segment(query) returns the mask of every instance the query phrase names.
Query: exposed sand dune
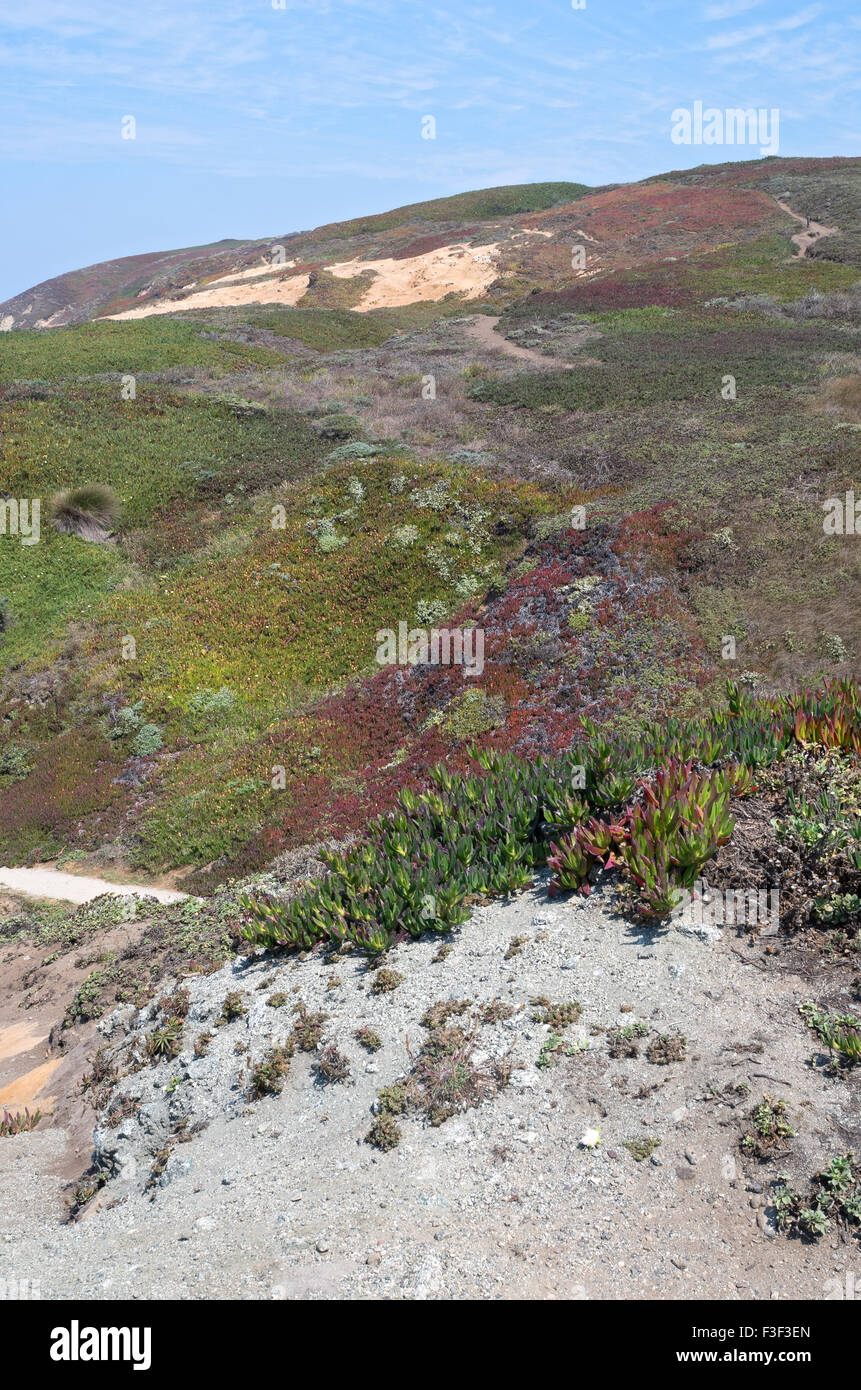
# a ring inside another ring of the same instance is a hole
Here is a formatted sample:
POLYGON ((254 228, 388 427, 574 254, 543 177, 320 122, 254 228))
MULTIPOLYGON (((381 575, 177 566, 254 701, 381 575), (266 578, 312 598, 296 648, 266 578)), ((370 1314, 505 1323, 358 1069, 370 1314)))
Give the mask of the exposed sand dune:
POLYGON ((205 288, 215 288, 220 286, 237 284, 257 278, 261 279, 274 276, 295 266, 296 260, 288 260, 278 264, 266 260, 241 270, 234 270, 210 280, 205 288))
MULTIPOLYGON (((239 277, 232 277, 224 284, 213 283, 205 288, 193 291, 182 300, 163 299, 153 300, 138 307, 104 317, 113 320, 130 320, 144 318, 152 315, 180 313, 203 308, 211 308, 253 303, 273 303, 294 307, 308 289, 309 277, 308 273, 292 276, 288 275, 266 281, 239 283, 239 277)), ((254 274, 261 274, 260 270, 255 267, 254 274)))
POLYGON ((474 249, 462 241, 413 257, 365 261, 357 259, 328 266, 328 271, 338 278, 352 278, 371 269, 377 277, 354 308, 359 311, 382 307, 394 307, 420 301, 440 300, 453 291, 471 297, 483 292, 497 277, 495 258, 499 248, 498 242, 474 249))
MULTIPOLYGON (((481 293, 496 279, 498 273, 495 261, 499 243, 476 248, 460 242, 408 258, 365 261, 360 258, 326 267, 336 278, 349 279, 372 272, 375 278, 354 308, 359 311, 442 299, 451 292, 471 297, 481 293)), ((249 303, 297 305, 309 287, 309 274, 277 275, 262 280, 268 268, 265 264, 229 274, 198 289, 192 288, 184 299, 157 299, 107 317, 114 320, 140 319, 155 314, 181 313, 200 308, 224 307, 249 303)))

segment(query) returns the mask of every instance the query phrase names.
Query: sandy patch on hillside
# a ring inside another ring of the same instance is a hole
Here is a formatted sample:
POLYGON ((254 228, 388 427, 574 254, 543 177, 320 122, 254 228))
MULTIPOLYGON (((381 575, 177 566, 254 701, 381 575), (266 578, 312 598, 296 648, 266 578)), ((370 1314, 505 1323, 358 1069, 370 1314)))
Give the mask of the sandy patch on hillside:
MULTIPOLYGON (((50 1077, 62 1063, 63 1057, 58 1057, 40 1064, 0 1089, 0 1109, 18 1110, 22 1107, 28 1107, 39 1098, 50 1077)), ((39 1108, 45 1113, 53 1107, 55 1096, 42 1098, 39 1108)))
POLYGON ((207 288, 212 288, 254 280, 255 278, 264 279, 294 267, 298 263, 294 260, 289 260, 277 265, 270 261, 264 260, 243 270, 233 270, 209 280, 207 288))
MULTIPOLYGON (((457 243, 410 258, 365 261, 358 258, 326 267, 337 278, 351 279, 371 271, 376 278, 355 307, 359 312, 381 307, 391 307, 429 300, 440 300, 452 292, 471 297, 483 292, 498 276, 495 258, 499 244, 492 244, 475 250, 464 243, 457 243)), ((241 283, 242 276, 235 274, 192 293, 183 299, 159 299, 107 317, 117 320, 140 319, 154 314, 177 313, 196 309, 254 303, 276 303, 295 306, 309 287, 309 275, 305 274, 241 283)), ((255 266, 244 276, 261 275, 261 269, 255 266)))
MULTIPOLYGON (((191 293, 182 300, 158 299, 128 310, 104 317, 113 320, 133 320, 158 314, 179 313, 202 308, 217 308, 252 303, 284 305, 294 307, 308 289, 310 276, 306 274, 290 275, 262 282, 214 284, 191 293)), ((255 267, 254 274, 261 274, 260 270, 255 267)))
POLYGON ((39 1030, 34 1030, 30 1023, 25 1021, 20 1023, 13 1024, 6 1028, 0 1028, 0 1061, 6 1060, 22 1053, 26 1053, 47 1040, 47 1034, 39 1030))
POLYGON ((359 311, 410 304, 415 302, 440 300, 453 291, 472 297, 484 291, 497 277, 498 272, 495 261, 499 243, 473 248, 464 243, 455 243, 414 257, 368 261, 357 259, 328 266, 327 270, 338 278, 349 279, 368 271, 373 271, 376 277, 360 301, 353 307, 359 311))
MULTIPOLYGON (((470 298, 483 293, 498 276, 497 257, 501 243, 492 243, 475 248, 464 242, 457 242, 413 257, 364 260, 358 258, 326 266, 327 271, 337 278, 350 279, 372 272, 374 279, 354 308, 360 312, 383 307, 395 307, 423 301, 439 301, 452 292, 470 298)), ((196 309, 255 303, 276 303, 295 307, 310 286, 309 274, 291 275, 277 272, 267 279, 265 273, 272 268, 265 262, 240 271, 233 271, 202 288, 194 289, 183 299, 157 299, 106 317, 115 320, 139 319, 155 314, 178 313, 196 309)), ((551 237, 552 233, 535 229, 526 229, 515 235, 551 237)), ((287 269, 296 262, 287 262, 287 269)))

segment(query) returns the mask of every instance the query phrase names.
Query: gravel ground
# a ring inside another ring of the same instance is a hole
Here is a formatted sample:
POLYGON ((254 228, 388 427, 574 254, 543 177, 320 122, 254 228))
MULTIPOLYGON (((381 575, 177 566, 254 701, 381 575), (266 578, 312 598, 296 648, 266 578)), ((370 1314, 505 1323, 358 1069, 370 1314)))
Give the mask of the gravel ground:
MULTIPOLYGON (((614 912, 608 887, 586 899, 548 900, 544 884, 514 899, 480 908, 454 936, 448 957, 436 962, 437 940, 403 944, 384 963, 405 978, 392 992, 374 994, 366 961, 353 954, 336 961, 252 958, 187 982, 191 997, 180 1056, 124 1076, 116 1093, 140 1099, 138 1114, 117 1127, 96 1130, 96 1148, 115 1175, 76 1221, 63 1224, 65 1133, 55 1128, 0 1141, 4 1217, 0 1245, 0 1279, 38 1281, 42 1298, 459 1298, 708 1299, 824 1298, 828 1280, 861 1273, 861 1247, 833 1233, 810 1245, 774 1233, 768 1183, 784 1168, 801 1183, 848 1144, 854 1122, 849 1084, 810 1068, 811 1038, 796 1010, 811 984, 730 930, 709 941, 674 927, 660 934, 640 930, 614 912), (364 1142, 378 1091, 408 1071, 427 1035, 419 1020, 429 1005, 448 999, 509 1002, 514 1016, 479 1028, 476 1062, 510 1055, 512 1081, 498 1095, 436 1127, 415 1116, 401 1117, 402 1142, 386 1153, 364 1142), (351 1062, 351 1076, 345 1083, 321 1085, 312 1072, 313 1054, 296 1052, 280 1095, 249 1101, 248 1069, 290 1032, 296 1000, 329 1014, 321 1046, 333 1040, 351 1062), (764 1092, 786 1099, 797 1135, 788 1154, 764 1166, 742 1158, 738 1144, 748 1111, 764 1092), (533 1019, 536 996, 582 1005, 580 1020, 567 1026, 556 1066, 535 1066, 552 1028, 533 1019), (648 1029, 636 1057, 611 1059, 605 1029, 638 1022, 648 1029), (645 1054, 658 1035, 679 1032, 688 1040, 683 1059, 659 1066, 645 1054), (248 1013, 222 1027, 214 1024, 227 993, 244 995, 248 1013), (360 1023, 378 1031, 384 1046, 371 1056, 352 1036, 360 1023), (652 1155, 636 1161, 625 1143, 658 1139, 652 1155), (195 1057, 192 1044, 202 1031, 213 1034, 206 1056, 195 1057), (289 996, 280 1008, 265 1003, 276 990, 289 996), (597 1147, 580 1142, 600 1128, 597 1147), (189 1141, 175 1142, 184 1121, 189 1141), (505 959, 515 937, 525 941, 505 959)), ((139 1014, 119 1010, 101 1025, 106 1047, 127 1058, 130 1042, 155 1026, 153 1006, 139 1014)))

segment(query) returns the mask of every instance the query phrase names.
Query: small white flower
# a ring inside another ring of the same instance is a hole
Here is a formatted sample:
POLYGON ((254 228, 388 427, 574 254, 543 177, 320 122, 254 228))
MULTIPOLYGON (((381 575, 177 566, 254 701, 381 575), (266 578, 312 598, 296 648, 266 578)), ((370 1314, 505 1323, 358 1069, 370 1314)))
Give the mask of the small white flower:
POLYGON ((599 1145, 600 1141, 600 1127, 588 1129, 584 1132, 579 1141, 579 1146, 586 1148, 593 1149, 599 1145))

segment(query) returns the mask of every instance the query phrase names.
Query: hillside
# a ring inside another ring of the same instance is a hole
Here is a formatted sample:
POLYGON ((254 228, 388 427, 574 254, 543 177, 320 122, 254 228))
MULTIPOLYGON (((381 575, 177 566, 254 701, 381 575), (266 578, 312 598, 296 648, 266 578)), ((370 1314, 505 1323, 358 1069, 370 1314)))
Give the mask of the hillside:
POLYGON ((250 241, 228 239, 207 246, 122 258, 56 277, 0 304, 0 320, 11 318, 14 328, 57 327, 119 313, 165 300, 179 306, 191 286, 201 286, 242 275, 257 275, 271 266, 274 246, 296 263, 307 260, 317 267, 332 259, 331 249, 345 245, 351 250, 376 252, 371 240, 381 235, 387 248, 397 254, 416 234, 441 236, 464 225, 465 220, 482 223, 500 218, 508 224, 515 214, 533 212, 570 200, 587 191, 583 184, 557 183, 494 188, 405 206, 386 213, 325 226, 306 233, 291 232, 250 241))
MULTIPOLYGON (((39 533, 8 524, 0 545, 0 866, 45 866, 192 894, 162 907, 103 896, 81 909, 29 903, 16 888, 0 895, 0 1109, 36 1106, 72 1134, 77 1178, 88 1164, 93 1117, 100 1115, 103 1159, 76 1189, 76 1213, 119 1177, 115 1128, 146 1173, 120 1196, 147 1203, 177 1145, 216 1114, 203 1023, 237 1026, 212 1036, 252 1050, 226 1083, 228 1050, 213 1042, 218 1085, 275 1108, 301 1028, 283 1001, 308 980, 306 1008, 321 1009, 320 970, 370 998, 386 969, 421 977, 386 1041, 385 1086, 472 1060, 483 1019, 421 1021, 436 1002, 494 1003, 469 975, 479 903, 517 956, 551 912, 559 960, 575 955, 581 901, 597 890, 590 930, 611 932, 619 989, 576 994, 586 1023, 622 1051, 579 1057, 553 952, 523 986, 496 958, 484 965, 514 1013, 538 1012, 511 1057, 542 1080, 541 1106, 556 1109, 549 1070, 559 1064, 568 1116, 594 1123, 630 1085, 610 1146, 643 1141, 631 1069, 640 1036, 696 1032, 704 1002, 688 985, 695 973, 713 997, 742 953, 732 1006, 738 1029, 769 1001, 769 1032, 745 1037, 756 1095, 729 1091, 733 1037, 712 1019, 688 1070, 638 1071, 659 1130, 683 1106, 692 1144, 719 1166, 723 1127, 748 1121, 765 1075, 786 1056, 793 1107, 811 1111, 790 1167, 798 1192, 816 1180, 817 1166, 857 1148, 857 948, 861 911, 861 720, 858 526, 831 525, 857 480, 861 412, 861 159, 770 159, 670 173, 633 185, 532 184, 460 195, 282 237, 123 259, 58 278, 0 305, 0 403, 6 521, 40 499, 39 533), (780 887, 781 940, 740 924, 705 961, 671 926, 676 894, 703 873, 724 892, 780 887), (690 970, 663 1022, 624 989, 626 950, 656 942, 662 971, 690 970), (217 1014, 247 976, 282 997, 246 1039, 244 1017, 217 1014), (422 660, 421 637, 443 626, 460 633, 472 662, 422 660), (425 1053, 403 1053, 401 1038, 426 1029, 425 1053), (808 1073, 803 1056, 818 1040, 829 1056, 808 1073)), ((505 1029, 485 1045, 450 1113, 493 1114, 505 1029)), ((779 1227, 802 1241, 847 1234, 858 1199, 854 1176, 822 1231, 805 1228, 800 1195, 779 1227)), ((374 1084, 364 1080, 341 1118, 360 1143, 374 1084)), ((355 1052, 351 1004, 316 1042, 355 1052)), ((639 1145, 625 1174, 600 1168, 608 1187, 661 1168, 639 1145)), ((786 1146, 774 1144, 744 1171, 755 1197, 786 1146)), ((421 1111, 413 1088, 402 1109, 427 1131, 450 1116, 421 1111)), ((530 1097, 519 1096, 515 1123, 537 1133, 530 1097)), ((488 1120, 476 1143, 517 1146, 488 1120)), ((306 1124, 306 1097, 293 1069, 288 1092, 306 1124)), ((486 1270, 471 1269, 464 1294, 484 1293, 486 1270)), ((674 1203, 670 1169, 659 1177, 666 1210, 674 1203)), ((348 1162, 327 1139, 320 1163, 348 1162)), ((743 1270, 727 1256, 720 1284, 743 1270)), ((220 1149, 199 1148, 208 1172, 220 1149)))
POLYGON ((823 535, 821 500, 846 490, 857 454, 858 267, 793 247, 797 224, 760 185, 782 183, 803 207, 806 186, 852 230, 859 162, 763 161, 596 192, 541 185, 399 210, 374 226, 345 224, 303 238, 342 263, 392 264, 415 247, 420 218, 498 218, 500 207, 540 204, 472 235, 500 247, 485 291, 360 312, 313 303, 356 279, 321 280, 290 308, 259 302, 2 336, 5 486, 12 497, 42 496, 89 482, 113 488, 122 509, 111 543, 93 546, 44 524, 38 547, 4 536, 0 550, 6 752, 0 788, 5 862, 97 851, 151 872, 189 866, 211 878, 263 865, 275 852, 326 833, 343 834, 445 752, 455 755, 471 738, 523 752, 563 744, 585 715, 604 722, 705 707, 728 674, 771 685, 848 672, 859 644, 859 617, 848 595, 859 568, 854 538, 823 535), (375 667, 375 632, 420 620, 482 621, 488 636, 484 670, 375 667), (568 623, 572 589, 547 588, 554 574, 595 585, 568 623), (585 270, 570 267, 572 243, 589 247, 585 270), (586 506, 586 531, 567 528, 574 506, 586 506), (273 789, 271 767, 285 765, 286 786, 273 789), (476 336, 474 313, 500 319, 476 336), (734 661, 722 659, 726 637, 737 643, 734 661))

